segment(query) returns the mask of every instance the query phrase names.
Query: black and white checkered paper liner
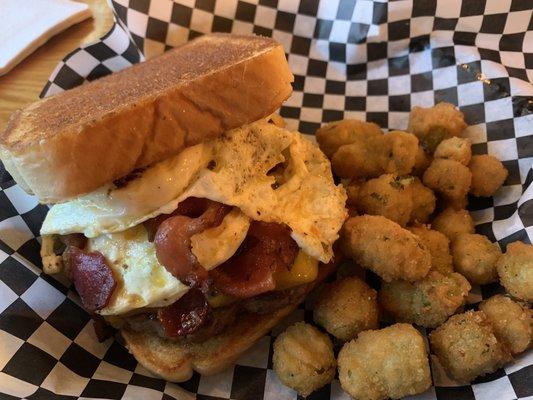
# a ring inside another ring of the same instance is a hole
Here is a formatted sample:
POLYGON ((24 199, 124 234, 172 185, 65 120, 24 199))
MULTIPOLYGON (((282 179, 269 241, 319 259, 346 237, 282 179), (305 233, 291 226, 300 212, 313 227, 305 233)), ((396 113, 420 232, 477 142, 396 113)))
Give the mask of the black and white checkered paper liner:
MULTIPOLYGON (((51 95, 142 61, 204 33, 216 31, 269 35, 283 44, 295 78, 294 93, 280 111, 292 127, 311 135, 321 123, 344 118, 360 118, 390 129, 406 129, 409 111, 414 105, 430 106, 442 100, 458 105, 470 126, 466 135, 472 139, 475 153, 489 153, 501 159, 510 173, 505 185, 493 199, 471 199, 470 207, 479 231, 502 246, 517 239, 529 243, 533 238, 533 85, 533 29, 531 0, 431 0, 386 2, 365 0, 269 0, 251 1, 223 0, 110 0, 117 22, 102 40, 75 50, 58 65, 43 90, 42 96, 51 95)), ((153 377, 114 339, 98 344, 89 318, 67 280, 42 274, 39 253, 39 229, 48 208, 24 192, 2 168, 0 178, 0 398, 44 399, 100 398, 154 399, 297 399, 296 393, 280 384, 272 370, 272 342, 282 326, 263 338, 231 368, 217 376, 205 377, 195 374, 190 381, 177 385, 153 377)), ((498 400, 533 399, 533 352, 529 351, 496 372, 461 387, 444 377, 438 363, 431 357, 435 387, 411 399, 498 400)), ((349 399, 336 381, 311 395, 309 399, 349 399)), ((469 300, 474 303, 502 290, 497 284, 475 289, 469 300)), ((310 311, 302 306, 285 324, 302 319, 310 320, 310 311)))

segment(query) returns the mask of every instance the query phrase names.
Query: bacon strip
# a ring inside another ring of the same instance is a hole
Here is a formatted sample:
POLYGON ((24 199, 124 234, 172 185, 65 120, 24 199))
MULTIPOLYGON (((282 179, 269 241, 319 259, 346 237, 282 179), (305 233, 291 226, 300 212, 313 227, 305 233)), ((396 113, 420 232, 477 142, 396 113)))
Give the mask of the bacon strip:
POLYGON ((109 302, 117 283, 114 277, 113 272, 107 263, 104 256, 98 252, 86 252, 74 246, 69 246, 64 255, 70 271, 70 276, 85 308, 92 313, 105 307, 109 302))
POLYGON ((207 209, 209 200, 203 198, 189 197, 178 204, 177 210, 170 214, 162 214, 148 220, 143 223, 148 233, 148 239, 151 243, 154 241, 157 230, 163 221, 175 215, 184 215, 188 217, 195 218, 199 217, 207 209))
POLYGON ((169 306, 158 309, 157 316, 160 322, 166 337, 175 337, 188 335, 194 333, 206 324, 211 319, 211 309, 207 301, 205 296, 199 288, 191 288, 188 292, 175 302, 169 306))
POLYGON ((255 221, 250 226, 247 236, 235 255, 227 261, 211 271, 209 275, 213 278, 214 286, 224 293, 241 298, 248 298, 275 289, 274 272, 280 268, 289 268, 293 263, 299 249, 297 245, 290 236, 290 229, 284 225, 255 221))
POLYGON ((191 238, 193 235, 211 227, 218 226, 222 221, 224 217, 231 209, 231 207, 212 201, 204 200, 207 207, 201 215, 195 218, 184 215, 175 215, 164 220, 159 226, 154 239, 158 261, 174 276, 190 286, 196 286, 200 285, 205 287, 208 279, 207 271, 200 265, 191 250, 191 238))

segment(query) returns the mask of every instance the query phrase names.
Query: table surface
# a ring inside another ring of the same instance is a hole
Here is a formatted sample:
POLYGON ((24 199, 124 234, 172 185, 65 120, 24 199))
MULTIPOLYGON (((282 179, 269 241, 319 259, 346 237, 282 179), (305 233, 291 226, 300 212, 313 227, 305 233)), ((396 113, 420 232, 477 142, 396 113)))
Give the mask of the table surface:
POLYGON ((113 16, 106 0, 77 0, 89 4, 93 17, 69 28, 61 33, 55 36, 29 56, 5 75, 0 77, 0 132, 4 129, 11 113, 17 109, 37 100, 42 89, 56 65, 65 55, 81 45, 94 41, 108 32, 113 22, 113 16))

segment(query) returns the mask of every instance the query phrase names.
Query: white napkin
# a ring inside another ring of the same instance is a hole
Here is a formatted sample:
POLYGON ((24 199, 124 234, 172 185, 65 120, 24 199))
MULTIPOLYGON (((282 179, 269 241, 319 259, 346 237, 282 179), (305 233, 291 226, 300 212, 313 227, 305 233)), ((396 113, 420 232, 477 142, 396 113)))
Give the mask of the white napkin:
POLYGON ((69 27, 90 17, 91 13, 87 4, 66 0, 0 0, 0 76, 6 73, 50 38, 69 27))

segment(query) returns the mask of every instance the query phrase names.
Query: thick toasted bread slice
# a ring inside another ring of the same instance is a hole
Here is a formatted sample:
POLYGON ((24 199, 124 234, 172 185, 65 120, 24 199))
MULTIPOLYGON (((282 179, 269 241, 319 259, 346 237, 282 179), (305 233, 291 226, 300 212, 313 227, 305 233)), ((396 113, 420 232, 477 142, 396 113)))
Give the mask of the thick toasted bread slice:
POLYGON ((203 36, 151 60, 65 92, 39 101, 13 114, 6 129, 0 136, 0 155, 7 169, 22 187, 38 196, 41 202, 56 203, 89 192, 134 170, 162 160, 186 147, 217 136, 224 131, 262 118, 274 112, 290 94, 293 77, 288 66, 282 46, 271 38, 223 34, 212 34, 203 36))
POLYGON ((235 362, 237 358, 286 317, 293 312, 311 290, 335 270, 341 258, 320 267, 318 279, 307 285, 306 290, 295 303, 289 305, 279 309, 273 313, 261 315, 248 313, 239 314, 234 324, 223 333, 201 343, 182 343, 165 340, 154 334, 141 333, 126 329, 122 330, 121 334, 125 341, 128 350, 132 353, 139 363, 155 374, 169 381, 180 382, 188 380, 195 371, 205 375, 210 375, 220 372, 235 362))

